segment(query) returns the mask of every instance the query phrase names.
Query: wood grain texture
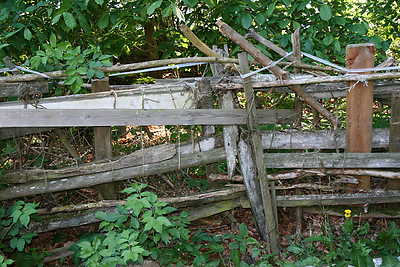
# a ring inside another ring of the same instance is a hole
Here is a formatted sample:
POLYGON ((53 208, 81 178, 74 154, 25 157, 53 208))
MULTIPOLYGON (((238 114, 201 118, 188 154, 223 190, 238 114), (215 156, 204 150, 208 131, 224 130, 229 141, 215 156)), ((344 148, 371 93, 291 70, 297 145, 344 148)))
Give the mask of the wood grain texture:
POLYGON ((225 159, 225 154, 223 148, 219 148, 213 150, 178 156, 172 158, 165 161, 120 169, 85 175, 79 175, 65 179, 46 181, 39 181, 31 183, 13 186, 0 190, 0 200, 12 199, 20 197, 52 192, 56 192, 74 189, 94 186, 100 184, 131 179, 136 176, 140 176, 140 177, 159 174, 167 172, 173 171, 179 168, 187 168, 221 161, 225 159))
MULTIPOLYGON (((119 158, 115 158, 110 161, 100 161, 62 169, 50 170, 39 169, 29 170, 7 173, 1 178, 1 182, 13 184, 16 183, 24 183, 42 180, 62 179, 79 175, 90 174, 136 166, 144 163, 149 164, 158 162, 172 158, 176 153, 178 149, 177 145, 173 144, 167 145, 160 145, 147 148, 140 150, 119 158)), ((296 131, 287 133, 275 131, 270 131, 266 132, 262 132, 263 146, 264 149, 303 149, 307 148, 316 149, 337 149, 331 132, 324 131, 312 132, 304 132, 296 131)), ((196 141, 194 145, 190 142, 180 144, 179 151, 182 155, 196 152, 207 151, 224 145, 222 138, 209 137, 196 141)), ((375 129, 374 140, 374 147, 379 148, 387 148, 389 145, 389 131, 384 129, 375 129)), ((344 149, 345 139, 343 130, 337 136, 337 141, 340 147, 344 149)), ((374 173, 370 175, 382 177, 374 173)), ((389 176, 387 172, 385 177, 389 176)), ((246 162, 249 160, 241 160, 246 162)), ((348 174, 354 174, 354 172, 348 174)))
MULTIPOLYGON (((257 120, 255 97, 254 91, 251 84, 251 77, 245 78, 243 83, 246 102, 246 109, 248 113, 248 120, 247 127, 250 136, 251 150, 252 160, 254 161, 256 172, 256 177, 254 183, 259 184, 260 191, 254 191, 250 188, 247 188, 247 193, 249 196, 253 194, 261 195, 263 206, 265 223, 265 227, 264 231, 260 229, 264 239, 270 243, 270 250, 274 253, 279 253, 279 240, 278 224, 274 183, 273 181, 269 181, 265 179, 266 175, 265 163, 264 162, 263 151, 260 133, 256 130, 258 125, 257 120)), ((240 71, 244 74, 249 72, 250 70, 247 53, 240 53, 239 56, 240 71)), ((246 180, 245 175, 244 178, 246 180)))
MULTIPOLYGON (((136 85, 135 88, 128 87, 128 90, 125 86, 115 87, 104 92, 95 92, 87 94, 81 94, 65 96, 42 98, 39 103, 42 108, 49 109, 137 109, 141 108, 148 109, 177 109, 194 108, 194 98, 195 84, 181 83, 183 84, 161 85, 136 85)), ((0 109, 25 109, 24 104, 19 101, 8 102, 0 103, 0 109)), ((37 109, 28 104, 27 109, 37 109)))
POLYGON ((96 161, 92 163, 82 164, 82 165, 53 170, 51 169, 38 169, 28 170, 8 173, 0 180, 3 182, 12 184, 19 183, 26 183, 43 180, 49 181, 51 180, 68 178, 81 175, 86 175, 115 170, 131 167, 138 166, 142 164, 150 164, 159 162, 170 159, 175 156, 177 150, 174 144, 168 144, 166 145, 161 145, 140 150, 119 158, 100 161, 96 161))
MULTIPOLYGON (((350 88, 346 97, 347 101, 346 146, 346 152, 371 152, 372 134, 372 118, 373 96, 373 85, 372 81, 364 82, 361 80, 356 82, 350 82, 350 88)), ((348 69, 372 68, 374 66, 375 52, 375 44, 356 44, 354 45, 348 45, 346 49, 346 65, 348 69)), ((365 190, 370 190, 370 178, 366 176, 364 177, 360 177, 360 187, 365 190)))
MULTIPOLYGON (((339 149, 344 149, 346 146, 345 135, 346 135, 344 130, 330 131, 323 130, 317 131, 307 131, 290 130, 286 131, 262 131, 262 144, 265 149, 339 149)), ((372 148, 388 148, 389 144, 389 129, 373 129, 372 148)))
MULTIPOLYGON (((228 111, 215 109, 209 110, 198 109, 178 110, 135 110, 117 109, 113 110, 95 109, 65 110, 51 110, 40 109, 36 110, 4 110, 0 112, 0 127, 67 127, 114 126, 137 125, 137 126, 154 125, 222 125, 247 124, 247 112, 244 110, 234 110, 228 111)), ((275 123, 283 119, 295 116, 294 112, 290 110, 261 110, 257 111, 258 124, 275 123)))
MULTIPOLYGON (((98 160, 102 160, 107 159, 111 160, 112 156, 112 142, 111 127, 93 127, 94 134, 93 139, 94 139, 95 159, 98 160)), ((114 183, 109 183, 107 184, 101 184, 94 187, 99 191, 101 199, 117 199, 118 195, 118 192, 114 183)), ((110 86, 108 77, 103 79, 96 79, 92 81, 92 85, 91 90, 94 92, 110 92, 110 86)))
POLYGON ((265 154, 266 168, 373 168, 377 169, 382 168, 398 168, 400 165, 400 153, 269 153, 265 154))
MULTIPOLYGON (((400 152, 400 95, 398 92, 397 94, 393 94, 391 100, 391 113, 390 136, 390 140, 389 151, 392 152, 400 152)), ((400 190, 400 181, 393 180, 389 180, 387 185, 386 186, 387 189, 392 190, 400 190)))
POLYGON ((43 94, 48 92, 48 82, 46 81, 35 81, 33 82, 9 83, 0 83, 0 97, 20 96, 22 91, 28 89, 32 90, 37 91, 43 94))

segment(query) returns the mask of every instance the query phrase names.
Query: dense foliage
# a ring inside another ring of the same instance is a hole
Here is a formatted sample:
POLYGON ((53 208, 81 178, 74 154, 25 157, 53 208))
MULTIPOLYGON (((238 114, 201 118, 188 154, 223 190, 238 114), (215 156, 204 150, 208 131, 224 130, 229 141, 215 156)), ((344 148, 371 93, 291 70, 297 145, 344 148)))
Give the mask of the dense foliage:
POLYGON ((0 58, 8 54, 22 62, 35 54, 37 50, 44 50, 44 45, 50 43, 50 36, 55 36, 57 40, 69 42, 74 48, 80 46, 83 50, 93 46, 99 46, 102 52, 119 57, 120 61, 155 59, 185 55, 194 55, 198 51, 188 48, 188 41, 179 34, 178 25, 184 22, 193 27, 196 34, 209 45, 220 45, 227 42, 219 33, 215 25, 216 19, 220 18, 243 34, 251 27, 273 41, 278 43, 285 49, 290 50, 290 35, 297 27, 302 29, 303 50, 343 63, 344 49, 347 44, 360 42, 373 41, 381 51, 386 50, 397 37, 398 27, 398 12, 396 12, 396 1, 367 1, 363 4, 353 0, 333 0, 329 1, 317 0, 273 0, 269 1, 213 0, 202 1, 192 0, 175 1, 165 0, 138 0, 134 1, 124 0, 16 0, 6 0, 1 4, 0 17, 0 58))

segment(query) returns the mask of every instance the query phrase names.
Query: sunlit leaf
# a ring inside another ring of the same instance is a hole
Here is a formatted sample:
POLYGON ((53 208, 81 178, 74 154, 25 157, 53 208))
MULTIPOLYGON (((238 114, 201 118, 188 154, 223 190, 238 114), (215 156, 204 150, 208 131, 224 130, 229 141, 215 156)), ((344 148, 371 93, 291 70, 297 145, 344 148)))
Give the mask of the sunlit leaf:
POLYGON ((25 28, 24 33, 24 38, 29 41, 30 40, 31 40, 33 36, 32 35, 31 30, 30 32, 29 28, 25 28))
POLYGON ((247 29, 250 28, 252 24, 252 20, 253 20, 251 15, 247 13, 241 15, 241 23, 243 27, 247 29))
POLYGON ((109 13, 106 12, 99 20, 97 24, 98 25, 100 29, 105 29, 109 24, 109 13))
POLYGON ((147 9, 147 13, 148 15, 152 15, 154 13, 156 9, 160 7, 162 3, 162 0, 158 0, 158 1, 152 3, 147 9))
POLYGON ((73 15, 72 14, 68 12, 64 12, 63 15, 64 21, 67 27, 71 29, 75 28, 77 24, 75 19, 73 15))
POLYGON ((332 11, 330 6, 325 4, 323 5, 321 5, 319 10, 320 12, 320 16, 322 20, 329 21, 331 19, 332 15, 332 11))

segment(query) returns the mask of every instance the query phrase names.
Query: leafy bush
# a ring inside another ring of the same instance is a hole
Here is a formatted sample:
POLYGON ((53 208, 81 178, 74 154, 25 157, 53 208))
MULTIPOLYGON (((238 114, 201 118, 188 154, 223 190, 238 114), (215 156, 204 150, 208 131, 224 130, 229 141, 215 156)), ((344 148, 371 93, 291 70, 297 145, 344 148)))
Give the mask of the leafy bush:
POLYGON ((80 241, 78 245, 79 249, 78 257, 84 261, 87 266, 98 266, 100 261, 103 265, 101 266, 116 266, 117 264, 142 263, 145 257, 151 256, 153 259, 158 260, 162 259, 171 262, 178 262, 178 258, 171 258, 163 257, 164 253, 168 253, 168 247, 189 239, 189 232, 187 226, 186 214, 182 213, 178 216, 171 216, 168 218, 165 216, 177 210, 168 206, 166 202, 159 201, 156 195, 150 192, 141 192, 147 186, 135 184, 121 192, 131 194, 126 200, 126 204, 117 207, 117 211, 113 213, 108 213, 101 211, 96 213, 96 217, 102 221, 99 226, 101 233, 86 239, 80 241))
MULTIPOLYGON (((187 214, 183 213, 177 216, 170 216, 176 209, 159 200, 154 193, 142 191, 147 185, 135 184, 122 192, 130 194, 124 205, 117 207, 117 211, 113 213, 101 211, 96 213, 96 217, 100 219, 100 233, 85 237, 72 249, 76 251, 75 260, 78 265, 81 260, 87 266, 110 266, 124 265, 132 263, 142 263, 146 257, 158 261, 163 267, 174 263, 178 266, 191 264, 195 266, 218 266, 224 262, 231 262, 236 266, 250 266, 245 260, 249 257, 256 260, 262 251, 258 241, 249 236, 247 227, 241 223, 239 234, 215 235, 213 236, 203 232, 197 232, 189 237, 187 214), (225 251, 224 242, 229 242, 230 254, 227 259, 222 253, 225 251)), ((263 266, 269 266, 266 262, 263 266)))
MULTIPOLYGON (((28 61, 28 65, 37 70, 44 71, 65 70, 68 76, 63 84, 70 86, 73 93, 80 93, 82 88, 83 80, 82 76, 85 76, 89 81, 93 78, 103 78, 105 73, 97 68, 113 65, 110 60, 111 55, 103 55, 98 47, 91 45, 83 51, 80 46, 76 47, 73 47, 70 42, 66 41, 57 43, 56 36, 52 33, 49 43, 44 43, 41 49, 35 52, 35 55, 28 61)), ((59 95, 60 93, 55 92, 59 95)))
POLYGON ((23 231, 28 227, 31 220, 31 216, 37 213, 37 209, 38 204, 34 203, 26 203, 22 201, 17 201, 15 205, 6 210, 5 208, 0 208, 0 248, 8 252, 16 249, 20 252, 24 250, 26 245, 31 243, 32 239, 37 235, 34 233, 28 233, 23 231), (3 241, 9 240, 8 246, 3 241))
POLYGON ((352 220, 346 220, 342 226, 340 235, 334 235, 329 226, 327 226, 323 235, 311 236, 289 246, 287 250, 289 255, 295 255, 299 261, 292 263, 281 263, 284 267, 310 266, 308 265, 319 266, 324 265, 331 266, 346 267, 350 265, 362 267, 374 266, 373 258, 382 257, 382 266, 400 266, 400 261, 396 258, 400 253, 400 230, 395 223, 391 223, 388 229, 378 234, 377 239, 371 239, 370 227, 368 223, 356 228, 355 228, 352 220))

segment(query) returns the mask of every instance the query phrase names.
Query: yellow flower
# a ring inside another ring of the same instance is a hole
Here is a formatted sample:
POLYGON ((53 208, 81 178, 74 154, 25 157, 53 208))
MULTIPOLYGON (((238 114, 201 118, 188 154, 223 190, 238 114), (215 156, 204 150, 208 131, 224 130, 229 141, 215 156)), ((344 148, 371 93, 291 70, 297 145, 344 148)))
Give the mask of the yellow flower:
POLYGON ((344 214, 346 218, 350 218, 351 216, 351 210, 350 209, 346 209, 344 212, 344 214))

